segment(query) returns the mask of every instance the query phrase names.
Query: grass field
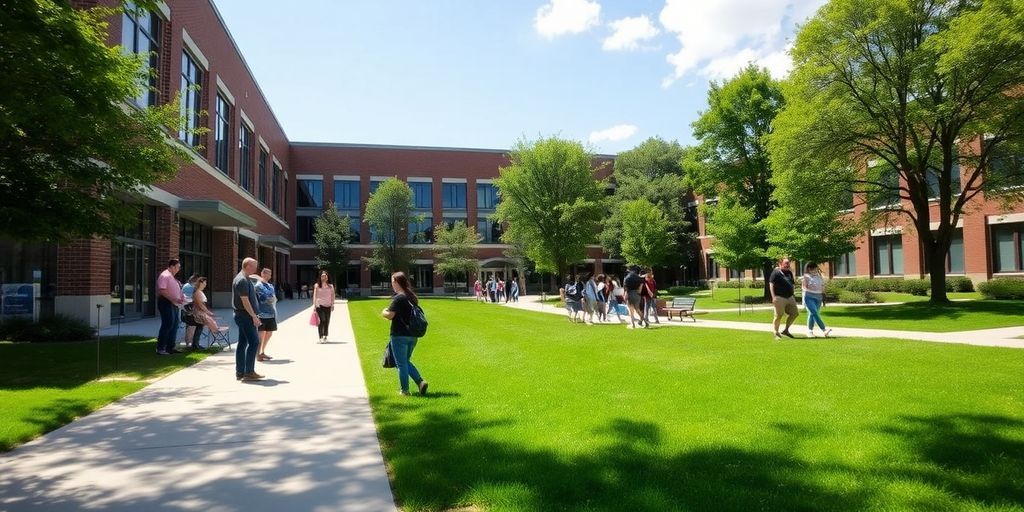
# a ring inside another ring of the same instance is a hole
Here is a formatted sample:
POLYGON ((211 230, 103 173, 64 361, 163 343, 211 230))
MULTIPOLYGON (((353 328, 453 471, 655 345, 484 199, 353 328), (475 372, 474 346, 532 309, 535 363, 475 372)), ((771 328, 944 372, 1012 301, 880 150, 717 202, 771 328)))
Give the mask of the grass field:
POLYGON ((561 317, 466 301, 424 300, 431 327, 412 357, 431 384, 429 397, 398 397, 395 371, 379 368, 388 325, 378 316, 382 301, 358 301, 349 304, 376 422, 397 498, 406 510, 867 510, 1024 510, 1024 350, 865 339, 770 342, 761 333, 667 327, 630 331, 614 326, 570 325, 561 317))
MULTIPOLYGON (((1024 301, 1007 301, 977 300, 953 303, 945 306, 937 306, 921 301, 898 305, 878 306, 826 306, 822 311, 823 320, 830 327, 848 327, 936 332, 951 332, 1005 327, 1024 326, 1024 301)), ((773 315, 772 310, 755 310, 741 312, 712 312, 700 317, 704 319, 769 323, 773 315)), ((801 309, 797 324, 806 326, 807 319, 806 312, 801 309)))
MULTIPOLYGON (((714 290, 713 295, 711 290, 700 290, 688 295, 698 298, 697 309, 723 309, 736 308, 740 304, 756 303, 760 305, 768 305, 765 301, 761 300, 763 296, 763 290, 746 288, 738 289, 721 288, 714 290)), ((930 299, 926 296, 917 296, 906 293, 888 292, 875 292, 882 302, 922 302, 930 299)), ((964 293, 948 293, 949 300, 970 300, 981 299, 981 295, 976 292, 968 292, 964 293)))
POLYGON ((101 345, 100 364, 100 380, 96 379, 96 342, 60 343, 0 343, 0 452, 9 450, 15 446, 56 428, 146 386, 147 381, 196 363, 207 356, 202 352, 162 357, 154 355, 155 342, 150 338, 121 337, 104 339, 101 345))

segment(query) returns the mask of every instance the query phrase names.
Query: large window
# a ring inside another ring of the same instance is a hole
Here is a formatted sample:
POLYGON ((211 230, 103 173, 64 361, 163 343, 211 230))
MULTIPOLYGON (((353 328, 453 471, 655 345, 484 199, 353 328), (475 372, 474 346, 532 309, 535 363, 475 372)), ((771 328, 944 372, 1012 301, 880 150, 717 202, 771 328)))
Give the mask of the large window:
POLYGON ((317 217, 311 216, 296 216, 296 244, 314 244, 314 222, 317 217))
POLYGON ((492 184, 477 184, 476 188, 477 196, 477 208, 481 210, 492 210, 496 208, 498 203, 498 197, 497 188, 492 184))
POLYGON ((904 272, 902 238, 902 234, 896 234, 892 235, 878 236, 872 238, 873 254, 873 263, 874 275, 902 275, 904 272))
POLYGON ((298 179, 296 182, 296 208, 323 208, 323 183, 321 179, 298 179))
POLYGON ((1000 224, 992 226, 992 252, 994 260, 993 268, 995 272, 1024 272, 1024 223, 1016 223, 1014 224, 1000 224))
POLYGON ((833 265, 833 276, 856 276, 856 251, 851 251, 837 258, 833 265))
POLYGON ((181 219, 179 225, 179 251, 182 268, 178 275, 179 279, 183 281, 193 274, 208 278, 206 296, 211 299, 213 282, 211 277, 212 259, 212 228, 186 219, 181 219))
POLYGON ((718 279, 720 274, 720 268, 719 264, 715 259, 713 255, 709 255, 706 257, 707 279, 718 279))
POLYGON ((140 85, 141 89, 134 101, 139 107, 147 107, 157 104, 158 98, 159 49, 161 21, 156 14, 144 9, 138 10, 130 1, 125 7, 122 24, 122 51, 127 54, 143 54, 148 56, 143 62, 143 72, 145 77, 140 85))
POLYGON ((414 207, 418 209, 432 209, 432 182, 410 182, 409 185, 412 190, 414 198, 414 207))
POLYGON ((279 208, 280 202, 280 182, 282 173, 280 168, 275 162, 272 169, 271 188, 271 209, 276 213, 282 213, 279 208))
MULTIPOLYGON (((937 199, 940 195, 939 179, 940 175, 939 171, 929 168, 926 175, 929 192, 929 199, 937 199)), ((951 173, 951 188, 952 196, 955 197, 961 193, 961 186, 960 167, 958 162, 955 162, 951 173)))
POLYGON ((258 163, 258 178, 259 182, 258 187, 259 199, 263 204, 267 204, 268 186, 267 164, 268 156, 267 151, 261 146, 258 163))
POLYGON ((252 147, 253 131, 247 126, 242 124, 240 128, 239 137, 239 169, 240 177, 239 182, 242 188, 252 193, 253 192, 252 181, 252 164, 251 160, 252 154, 252 147))
POLYGON ((443 195, 443 209, 466 209, 467 195, 467 188, 466 183, 443 183, 442 189, 443 195))
POLYGON ((370 184, 369 193, 371 194, 375 193, 378 187, 379 187, 382 182, 382 180, 376 179, 371 179, 370 184))
POLYGON ((873 208, 885 208, 894 206, 900 204, 900 176, 898 170, 894 167, 885 162, 880 162, 868 168, 868 178, 872 183, 867 186, 868 204, 873 208))
POLYGON ((356 180, 336 180, 334 183, 334 197, 335 207, 339 210, 354 210, 358 211, 360 207, 360 182, 356 180))
POLYGON ((350 243, 361 243, 361 219, 359 215, 348 215, 349 220, 350 224, 350 243))
POLYGON ((481 234, 481 243, 494 244, 500 243, 500 239, 502 232, 500 223, 486 218, 480 218, 477 223, 477 231, 480 236, 481 234))
POLYGON ((181 86, 180 97, 180 114, 184 121, 182 127, 179 131, 179 138, 187 144, 194 147, 200 146, 200 136, 195 132, 200 126, 200 113, 202 109, 202 91, 200 90, 202 82, 202 71, 194 59, 187 51, 183 51, 182 56, 181 86))
POLYGON ((155 295, 154 278, 159 272, 156 257, 156 209, 152 206, 142 206, 136 223, 125 228, 111 243, 112 252, 110 260, 111 317, 116 318, 122 315, 129 317, 154 314, 155 295))
POLYGON ((422 219, 418 222, 410 222, 408 228, 408 243, 433 243, 433 217, 430 215, 422 215, 422 219))
POLYGON ((231 106, 221 94, 217 94, 216 101, 215 143, 215 154, 214 165, 225 174, 229 174, 230 153, 229 148, 231 106))

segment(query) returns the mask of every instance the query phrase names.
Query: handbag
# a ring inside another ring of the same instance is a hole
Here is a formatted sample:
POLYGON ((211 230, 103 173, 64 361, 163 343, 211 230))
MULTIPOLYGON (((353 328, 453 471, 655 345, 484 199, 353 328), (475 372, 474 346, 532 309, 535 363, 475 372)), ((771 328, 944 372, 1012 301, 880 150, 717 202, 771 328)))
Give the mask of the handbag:
POLYGON ((319 324, 319 317, 316 312, 315 309, 311 314, 309 321, 310 326, 318 326, 319 324))
POLYGON ((396 365, 390 341, 386 346, 382 359, 382 368, 395 368, 396 365))

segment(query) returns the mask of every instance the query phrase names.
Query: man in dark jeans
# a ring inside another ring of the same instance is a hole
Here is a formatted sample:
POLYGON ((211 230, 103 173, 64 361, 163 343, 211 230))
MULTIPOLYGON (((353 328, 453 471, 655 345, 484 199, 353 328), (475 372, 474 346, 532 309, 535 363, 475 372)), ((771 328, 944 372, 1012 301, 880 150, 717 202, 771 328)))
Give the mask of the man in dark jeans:
POLYGON ((176 335, 180 318, 179 306, 185 304, 181 286, 175 277, 181 266, 178 259, 169 259, 167 268, 159 276, 157 280, 157 308, 161 318, 161 324, 158 332, 156 352, 159 355, 167 355, 180 352, 175 347, 176 335))
POLYGON ((788 330, 798 316, 798 311, 794 295, 794 276, 790 269, 790 262, 789 258, 783 258, 771 274, 769 278, 769 287, 775 312, 773 322, 775 340, 781 339, 781 334, 791 338, 795 337, 788 330), (783 315, 788 315, 785 328, 780 335, 779 326, 783 315))
POLYGON ((253 381, 263 379, 263 375, 257 374, 254 369, 259 346, 259 338, 257 330, 261 323, 257 313, 258 299, 254 285, 248 276, 257 270, 257 260, 246 257, 242 263, 242 269, 234 278, 232 282, 232 307, 234 311, 234 320, 239 330, 238 341, 236 348, 236 369, 235 374, 236 380, 245 381, 253 381))

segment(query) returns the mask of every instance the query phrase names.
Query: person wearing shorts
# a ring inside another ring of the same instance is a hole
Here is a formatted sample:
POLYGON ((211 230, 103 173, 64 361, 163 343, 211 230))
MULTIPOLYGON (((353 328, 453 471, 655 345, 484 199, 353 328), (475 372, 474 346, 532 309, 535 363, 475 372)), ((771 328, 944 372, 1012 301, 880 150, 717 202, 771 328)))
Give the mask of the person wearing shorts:
POLYGON ((769 278, 769 287, 775 312, 773 322, 774 336, 775 340, 780 340, 782 335, 792 338, 795 337, 790 333, 789 329, 798 316, 798 310, 794 294, 794 276, 790 268, 790 258, 783 258, 771 274, 769 278), (788 317, 783 331, 779 331, 781 320, 784 315, 788 317))
POLYGON ((261 323, 258 328, 260 341, 257 357, 257 361, 267 361, 273 358, 266 354, 265 350, 270 338, 277 329, 276 314, 276 303, 277 301, 275 288, 270 282, 272 275, 272 271, 268 268, 264 268, 259 276, 260 280, 255 286, 258 300, 258 313, 261 323))
POLYGON ((627 307, 629 312, 630 322, 626 328, 634 328, 637 324, 648 326, 641 315, 641 306, 642 302, 641 295, 641 287, 643 284, 643 279, 639 274, 640 268, 637 266, 632 266, 623 281, 623 285, 626 293, 627 307))
POLYGON ((580 313, 582 310, 582 304, 584 284, 572 276, 568 276, 565 285, 560 289, 560 294, 568 313, 569 321, 574 323, 580 321, 580 313))

